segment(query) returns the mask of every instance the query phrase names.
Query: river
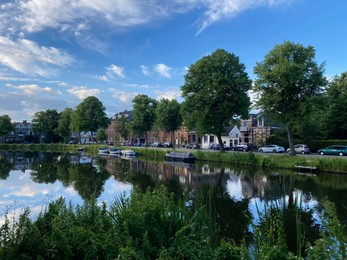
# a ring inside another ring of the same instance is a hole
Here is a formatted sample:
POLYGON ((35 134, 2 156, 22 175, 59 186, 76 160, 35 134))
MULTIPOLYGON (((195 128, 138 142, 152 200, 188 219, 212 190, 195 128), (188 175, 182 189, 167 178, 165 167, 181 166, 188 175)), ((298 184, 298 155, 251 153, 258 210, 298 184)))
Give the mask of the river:
POLYGON ((44 207, 50 202, 60 197, 73 204, 81 204, 87 200, 96 199, 99 203, 104 202, 108 204, 122 194, 129 195, 135 186, 144 191, 149 187, 153 189, 161 185, 165 185, 169 191, 179 194, 200 191, 207 192, 211 185, 214 189, 213 201, 223 235, 239 241, 244 238, 251 232, 250 219, 254 222, 259 221, 259 213, 271 204, 287 210, 288 216, 288 231, 292 228, 293 223, 290 215, 294 213, 295 204, 302 203, 302 221, 307 229, 305 232, 315 237, 319 231, 319 212, 322 200, 326 198, 335 204, 337 215, 341 223, 347 224, 347 175, 319 174, 298 174, 292 171, 276 170, 260 170, 256 168, 223 164, 203 163, 189 164, 143 160, 139 158, 93 157, 84 154, 32 153, 0 152, 0 225, 4 223, 6 214, 11 217, 17 217, 26 207, 30 208, 32 218, 35 219, 44 207))

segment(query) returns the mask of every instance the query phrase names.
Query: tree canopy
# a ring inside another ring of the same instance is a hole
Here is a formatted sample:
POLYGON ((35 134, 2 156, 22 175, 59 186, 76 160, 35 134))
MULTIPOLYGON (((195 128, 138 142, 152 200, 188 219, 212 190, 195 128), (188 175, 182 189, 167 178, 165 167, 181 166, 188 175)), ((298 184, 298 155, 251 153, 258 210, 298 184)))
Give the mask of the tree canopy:
POLYGON ((347 72, 345 72, 340 75, 335 77, 331 82, 327 90, 327 94, 328 104, 326 118, 324 121, 326 122, 326 128, 328 132, 328 137, 342 139, 347 137, 347 115, 346 111, 347 101, 347 72))
POLYGON ((71 115, 73 111, 71 108, 66 108, 61 114, 58 123, 58 127, 56 131, 61 137, 64 141, 66 143, 71 136, 71 130, 70 126, 71 122, 71 115))
POLYGON ((129 118, 123 115, 122 115, 116 119, 116 123, 115 126, 116 133, 119 133, 121 137, 126 141, 129 135, 129 118))
POLYGON ((182 91, 182 95, 185 99, 182 105, 182 111, 184 122, 190 129, 195 129, 201 134, 213 134, 217 136, 220 146, 224 150, 221 138, 224 128, 230 125, 232 118, 238 117, 247 118, 250 105, 250 100, 247 93, 251 87, 251 81, 245 71, 245 66, 240 62, 238 57, 221 49, 217 49, 214 53, 204 57, 190 66, 185 78, 185 84, 181 87, 182 91))
POLYGON ((72 120, 71 125, 73 130, 79 131, 83 131, 88 132, 86 131, 96 132, 100 128, 105 128, 108 126, 109 120, 106 115, 105 110, 106 110, 102 103, 98 98, 93 96, 90 96, 85 99, 77 106, 75 111, 72 114, 72 120))
POLYGON ((10 116, 6 115, 2 115, 1 117, 0 115, 0 137, 4 137, 5 136, 10 132, 15 130, 15 126, 11 123, 11 119, 10 116))
POLYGON ((156 123, 160 130, 165 130, 163 131, 171 132, 172 136, 172 141, 173 139, 173 134, 175 130, 179 129, 182 123, 182 118, 180 112, 180 105, 177 100, 173 99, 174 100, 162 99, 158 104, 156 111, 157 119, 156 118, 156 123))
POLYGON ((256 64, 254 71, 257 77, 255 83, 254 91, 260 96, 256 103, 258 107, 262 109, 265 115, 275 121, 283 124, 287 128, 288 140, 292 155, 294 155, 292 129, 313 111, 310 102, 313 97, 321 93, 322 87, 326 85, 326 80, 323 76, 324 68, 324 64, 318 65, 315 61, 315 49, 311 46, 305 47, 300 44, 296 44, 286 40, 283 44, 277 45, 266 55, 264 60, 256 64))
POLYGON ((40 141, 42 137, 43 134, 45 139, 45 140, 50 142, 55 141, 56 141, 57 136, 55 136, 55 132, 58 125, 59 117, 59 113, 54 109, 51 110, 49 109, 45 111, 40 111, 35 113, 32 122, 34 132, 39 133, 40 135, 40 141))
POLYGON ((133 107, 132 124, 131 126, 133 133, 139 136, 143 134, 145 134, 149 131, 150 131, 156 119, 156 113, 157 101, 143 94, 140 94, 135 97, 132 102, 133 102, 133 107))

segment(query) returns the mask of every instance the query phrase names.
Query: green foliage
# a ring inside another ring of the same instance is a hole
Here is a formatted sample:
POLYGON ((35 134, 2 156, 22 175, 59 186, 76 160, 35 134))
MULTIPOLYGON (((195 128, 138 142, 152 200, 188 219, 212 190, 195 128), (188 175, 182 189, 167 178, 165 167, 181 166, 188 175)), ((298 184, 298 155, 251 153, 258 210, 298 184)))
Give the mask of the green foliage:
POLYGON ((334 204, 326 200, 323 203, 324 210, 321 214, 322 223, 324 228, 321 234, 321 239, 317 240, 315 244, 308 247, 308 259, 347 259, 347 242, 342 231, 342 226, 337 217, 335 212, 336 212, 334 204))
POLYGON ((326 123, 326 128, 328 132, 328 138, 347 138, 347 114, 345 111, 347 104, 347 72, 335 77, 329 85, 327 91, 328 104, 326 108, 327 111, 324 122, 326 123))
POLYGON ((122 138, 126 140, 128 140, 128 138, 130 131, 129 127, 130 129, 129 123, 130 125, 129 118, 123 115, 116 119, 115 128, 116 133, 119 133, 122 138))
POLYGON ((175 130, 179 129, 182 123, 182 118, 180 112, 180 104, 175 100, 162 99, 157 106, 156 111, 156 123, 159 128, 160 129, 172 133, 172 140, 174 139, 173 134, 175 130))
POLYGON ((98 98, 93 96, 89 96, 80 103, 73 112, 71 116, 71 128, 76 131, 83 131, 87 132, 88 131, 95 132, 100 128, 104 128, 108 126, 109 120, 106 115, 105 110, 106 110, 102 103, 98 98))
POLYGON ((60 117, 59 113, 54 109, 52 110, 49 109, 45 111, 40 111, 35 113, 32 122, 32 127, 34 132, 39 134, 40 136, 40 143, 41 141, 50 142, 56 142, 60 139, 56 136, 56 130, 58 126, 58 122, 60 117), (42 141, 42 136, 44 136, 44 138, 42 141))
POLYGON ((313 97, 318 95, 326 84, 326 80, 323 76, 324 68, 324 64, 318 66, 314 60, 315 56, 315 51, 312 46, 304 47, 300 44, 296 44, 285 40, 283 44, 275 46, 265 57, 264 61, 258 63, 254 68, 254 72, 257 77, 255 84, 254 90, 260 97, 255 104, 264 111, 265 116, 270 118, 276 122, 282 123, 286 126, 288 133, 288 138, 292 152, 293 150, 293 142, 292 131, 294 127, 300 126, 300 122, 305 121, 312 113, 314 106, 312 105, 313 97))
POLYGON ((14 131, 15 131, 15 127, 11 122, 11 118, 7 115, 3 115, 1 116, 0 117, 0 137, 6 136, 9 132, 14 131))
POLYGON ((70 127, 71 123, 71 115, 73 111, 72 109, 68 108, 66 108, 60 115, 59 121, 58 122, 58 126, 56 130, 56 133, 60 135, 60 136, 64 141, 65 144, 69 139, 71 136, 71 132, 72 132, 70 127))
POLYGON ((183 116, 185 125, 192 129, 196 129, 200 134, 215 134, 221 142, 220 137, 226 126, 229 126, 232 119, 240 116, 244 118, 248 116, 250 101, 247 92, 251 87, 251 83, 245 70, 245 66, 240 62, 238 57, 221 49, 217 49, 213 54, 204 57, 191 66, 185 76, 185 84, 181 87, 182 91, 182 95, 185 99, 181 109, 183 116))
MULTIPOLYGON (((18 220, 12 219, 12 223, 6 215, 5 222, 0 229, 0 259, 7 259, 213 259, 301 259, 288 251, 284 231, 284 219, 280 211, 275 208, 266 209, 264 214, 260 216, 260 224, 254 227, 254 241, 249 249, 243 241, 239 246, 232 241, 215 238, 220 229, 215 224, 213 205, 213 188, 203 193, 192 193, 188 196, 176 198, 163 187, 158 189, 143 193, 136 189, 132 192, 131 197, 121 196, 107 209, 105 204, 98 206, 94 200, 85 203, 81 206, 66 205, 63 198, 50 203, 35 221, 30 220, 28 208, 21 214, 18 220)), ((321 217, 324 225, 324 231, 321 239, 307 249, 309 259, 343 259, 346 255, 346 242, 343 235, 341 225, 336 218, 334 206, 326 201, 324 205, 325 210, 321 217)))
POLYGON ((133 113, 131 127, 132 130, 135 135, 139 136, 151 130, 156 118, 156 112, 157 102, 156 100, 151 98, 146 95, 140 94, 135 97, 132 102, 133 102, 133 113))
POLYGON ((97 141, 102 142, 102 141, 106 141, 107 139, 107 134, 105 130, 106 129, 101 128, 97 130, 96 137, 97 141))

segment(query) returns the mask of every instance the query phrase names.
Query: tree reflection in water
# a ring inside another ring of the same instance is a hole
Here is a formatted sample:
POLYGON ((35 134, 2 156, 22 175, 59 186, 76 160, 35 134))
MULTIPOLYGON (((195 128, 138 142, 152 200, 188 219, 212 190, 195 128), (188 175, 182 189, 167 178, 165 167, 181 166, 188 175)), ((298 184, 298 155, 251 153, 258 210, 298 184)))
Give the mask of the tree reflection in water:
MULTIPOLYGON (((175 194, 177 201, 184 196, 188 196, 193 199, 202 195, 209 199, 214 221, 219 224, 219 237, 231 239, 239 243, 243 240, 250 242, 251 232, 251 223, 257 217, 254 208, 254 204, 260 204, 275 205, 283 216, 287 244, 291 251, 297 251, 297 231, 295 227, 298 215, 302 225, 302 233, 305 242, 316 240, 320 226, 315 214, 321 200, 326 197, 336 205, 338 217, 342 223, 346 223, 347 209, 347 176, 319 175, 314 177, 295 174, 289 171, 262 171, 256 168, 216 164, 207 164, 198 162, 194 164, 183 164, 167 162, 159 162, 143 161, 136 158, 128 160, 121 158, 87 157, 82 160, 83 154, 74 154, 30 153, 27 168, 31 168, 31 179, 37 183, 53 183, 59 181, 66 187, 73 187, 84 200, 91 200, 99 198, 104 192, 105 182, 112 176, 117 182, 136 186, 143 192, 149 189, 153 190, 161 185, 165 185, 169 191, 175 194), (298 209, 295 195, 299 193, 303 206, 298 209), (230 182, 237 187, 237 194, 230 192, 230 182)), ((0 159, 1 170, 0 175, 3 180, 8 178, 14 162, 18 161, 19 155, 11 154, 12 158, 7 154, 0 159)), ((197 207, 192 199, 191 207, 197 207)))

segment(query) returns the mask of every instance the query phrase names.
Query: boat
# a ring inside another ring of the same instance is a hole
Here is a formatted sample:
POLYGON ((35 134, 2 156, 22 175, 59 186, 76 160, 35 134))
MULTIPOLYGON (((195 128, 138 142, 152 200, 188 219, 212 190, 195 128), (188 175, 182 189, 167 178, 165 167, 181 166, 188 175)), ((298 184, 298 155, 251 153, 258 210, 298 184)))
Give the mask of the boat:
POLYGON ((195 157, 191 153, 177 152, 170 152, 165 154, 165 160, 170 161, 178 161, 188 163, 194 163, 195 161, 195 157))
POLYGON ((108 155, 109 153, 109 149, 106 147, 100 147, 98 150, 98 154, 101 155, 108 155))
POLYGON ((121 150, 121 154, 124 156, 136 156, 136 152, 133 150, 121 150))
POLYGON ((109 151, 109 155, 120 155, 121 154, 121 150, 116 148, 110 148, 109 151))

